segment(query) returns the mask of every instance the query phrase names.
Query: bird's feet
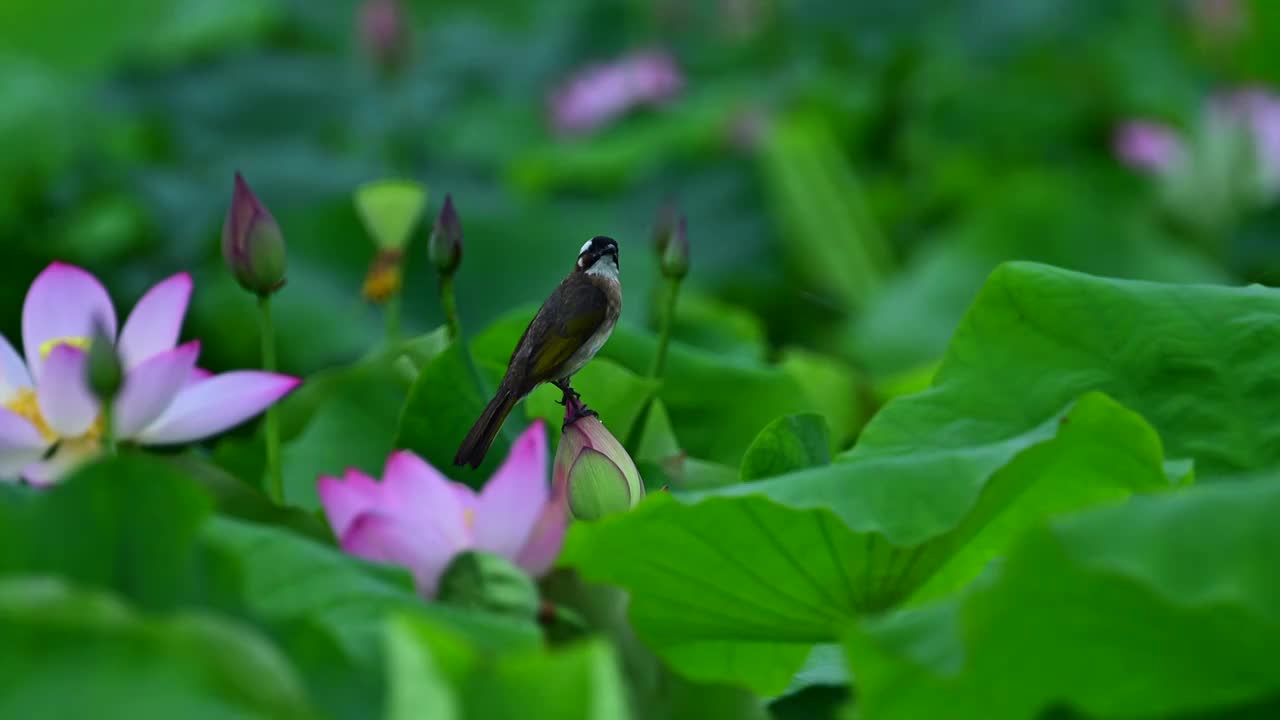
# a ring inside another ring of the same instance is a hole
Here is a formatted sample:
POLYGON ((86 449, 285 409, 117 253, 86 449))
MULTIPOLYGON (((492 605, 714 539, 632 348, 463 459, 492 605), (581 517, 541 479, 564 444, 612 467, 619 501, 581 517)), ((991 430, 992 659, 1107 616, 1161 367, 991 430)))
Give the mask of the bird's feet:
POLYGON ((565 381, 554 383, 562 391, 563 397, 558 403, 566 407, 566 414, 562 429, 568 428, 582 418, 590 416, 598 418, 598 413, 581 402, 580 395, 565 381))
POLYGON ((562 399, 557 403, 567 407, 572 402, 580 402, 580 394, 572 388, 568 381, 563 380, 552 382, 556 387, 562 391, 562 399))

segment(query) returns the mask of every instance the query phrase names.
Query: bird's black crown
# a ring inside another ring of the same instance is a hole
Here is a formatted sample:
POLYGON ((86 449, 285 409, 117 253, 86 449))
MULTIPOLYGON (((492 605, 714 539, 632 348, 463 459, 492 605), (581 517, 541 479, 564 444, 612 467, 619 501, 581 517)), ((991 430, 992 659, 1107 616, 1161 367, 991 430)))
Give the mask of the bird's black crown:
POLYGON ((585 270, 595 264, 601 257, 610 256, 616 264, 618 260, 618 245, 615 240, 606 236, 600 235, 592 238, 583 245, 580 251, 578 262, 578 267, 585 270))

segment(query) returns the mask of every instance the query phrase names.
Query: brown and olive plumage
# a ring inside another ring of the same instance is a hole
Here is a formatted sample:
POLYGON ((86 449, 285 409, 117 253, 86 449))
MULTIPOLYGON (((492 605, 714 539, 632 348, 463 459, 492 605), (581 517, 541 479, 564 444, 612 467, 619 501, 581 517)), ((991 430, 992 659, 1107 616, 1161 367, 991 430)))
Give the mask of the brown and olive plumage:
POLYGON ((568 379, 594 357, 611 333, 621 310, 621 291, 618 273, 618 245, 612 238, 596 236, 583 245, 573 270, 553 291, 541 307, 518 342, 509 362, 507 371, 495 395, 463 441, 454 459, 455 464, 476 467, 482 462, 493 440, 514 406, 540 384, 552 381, 567 394, 572 393, 568 379))

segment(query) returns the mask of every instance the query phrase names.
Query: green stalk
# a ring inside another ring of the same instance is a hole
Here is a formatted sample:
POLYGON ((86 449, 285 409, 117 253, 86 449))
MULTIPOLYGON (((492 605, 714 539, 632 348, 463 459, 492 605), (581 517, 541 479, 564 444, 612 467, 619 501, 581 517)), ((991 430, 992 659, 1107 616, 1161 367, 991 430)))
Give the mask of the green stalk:
POLYGON ((102 409, 102 439, 103 445, 106 455, 113 456, 117 454, 117 446, 115 434, 114 407, 114 402, 110 398, 104 401, 102 409))
POLYGON ((664 370, 667 350, 671 333, 673 327, 680 283, 679 278, 667 278, 660 307, 660 322, 658 344, 650 369, 649 376, 653 378, 660 378, 664 370))
MULTIPOLYGON (((284 504, 283 477, 280 456, 280 436, 277 409, 273 406, 267 409, 265 415, 266 454, 268 477, 268 494, 276 504, 284 504)), ((274 332, 270 309, 270 295, 261 295, 259 298, 262 365, 265 371, 273 373, 276 369, 276 353, 274 332)))
POLYGON ((457 312, 453 278, 452 274, 440 274, 440 286, 441 302, 446 319, 450 339, 455 340, 461 335, 460 322, 457 312))
POLYGON ((400 335, 400 323, 402 300, 401 290, 397 289, 387 300, 385 304, 386 322, 386 342, 389 347, 393 347, 398 343, 400 335))

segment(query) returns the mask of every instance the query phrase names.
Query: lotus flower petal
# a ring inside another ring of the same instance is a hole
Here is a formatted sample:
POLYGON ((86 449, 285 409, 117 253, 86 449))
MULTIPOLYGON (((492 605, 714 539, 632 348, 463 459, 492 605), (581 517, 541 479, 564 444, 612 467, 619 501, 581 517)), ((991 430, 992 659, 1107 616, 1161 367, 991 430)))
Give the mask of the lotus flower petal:
POLYGON ((86 433, 96 420, 99 413, 98 404, 89 391, 85 376, 86 355, 83 350, 66 345, 59 345, 50 352, 45 364, 44 373, 37 387, 37 397, 40 414, 52 429, 61 436, 78 437, 86 433))
POLYGON ((195 384, 188 384, 180 391, 172 403, 156 421, 135 436, 146 444, 178 444, 200 439, 222 432, 258 414, 296 387, 301 380, 289 376, 257 371, 237 371, 218 375, 195 384))
POLYGON ((452 558, 461 548, 453 545, 447 537, 430 525, 409 526, 391 516, 377 512, 367 512, 356 517, 340 541, 343 551, 372 561, 395 564, 408 568, 413 574, 417 591, 426 596, 434 596, 440 576, 452 558))
POLYGON ((93 275, 80 268, 62 263, 55 262, 42 271, 33 282, 26 296, 22 316, 23 345, 29 371, 36 380, 40 379, 44 362, 42 352, 47 351, 46 343, 69 338, 87 338, 91 336, 95 317, 104 324, 104 330, 110 337, 115 337, 117 326, 116 315, 107 291, 93 275))
POLYGON ((476 509, 474 529, 477 547, 514 560, 529 537, 548 498, 549 490, 546 480, 546 471, 548 455, 545 423, 537 421, 518 438, 504 462, 482 489, 476 509))
POLYGON ((132 437, 156 420, 173 402, 188 380, 194 368, 200 349, 199 341, 194 341, 153 356, 130 370, 115 405, 116 433, 122 438, 132 437))
POLYGON ((185 272, 174 275, 152 287, 135 305, 121 331, 117 347, 127 370, 157 354, 173 349, 177 342, 192 292, 192 278, 185 272))

